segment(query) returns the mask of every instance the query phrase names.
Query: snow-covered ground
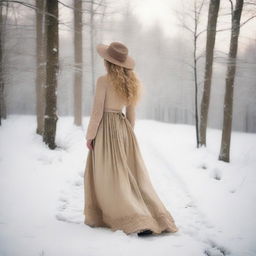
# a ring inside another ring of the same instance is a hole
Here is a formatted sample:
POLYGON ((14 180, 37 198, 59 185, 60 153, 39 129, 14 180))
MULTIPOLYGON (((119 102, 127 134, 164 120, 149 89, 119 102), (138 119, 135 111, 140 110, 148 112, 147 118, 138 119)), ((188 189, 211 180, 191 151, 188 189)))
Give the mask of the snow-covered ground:
MULTIPOLYGON (((150 120, 137 120, 135 131, 141 150, 153 184, 159 196, 173 216, 179 229, 178 233, 167 233, 146 237, 139 237, 135 234, 127 235, 121 230, 114 232, 106 228, 93 228, 84 224, 83 207, 83 177, 87 153, 84 136, 86 130, 73 126, 71 117, 60 117, 57 126, 57 149, 49 150, 39 135, 35 134, 36 120, 35 116, 11 115, 4 121, 0 131, 0 256, 7 256, 72 256, 105 256, 148 255, 199 256, 203 255, 214 256, 228 255, 233 256, 247 256, 256 255, 256 241, 254 232, 256 231, 255 209, 256 189, 256 134, 232 133, 231 163, 225 163, 217 160, 220 146, 221 130, 209 129, 207 134, 208 142, 207 148, 196 149, 195 144, 195 127, 187 125, 168 124, 150 120)), ((84 117, 84 127, 87 127, 88 117, 84 117)))

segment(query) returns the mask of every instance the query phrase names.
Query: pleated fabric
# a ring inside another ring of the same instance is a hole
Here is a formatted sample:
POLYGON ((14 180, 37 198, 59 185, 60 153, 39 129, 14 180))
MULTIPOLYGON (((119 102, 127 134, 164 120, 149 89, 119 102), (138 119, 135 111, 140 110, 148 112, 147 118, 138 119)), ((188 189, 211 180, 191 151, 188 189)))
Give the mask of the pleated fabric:
POLYGON ((89 151, 87 157, 84 175, 84 214, 85 216, 84 223, 92 227, 107 227, 114 231, 118 230, 122 230, 127 234, 141 231, 145 229, 150 229, 156 234, 163 232, 177 232, 178 229, 173 218, 170 213, 165 207, 156 193, 151 181, 147 170, 133 129, 129 121, 121 110, 109 110, 105 109, 102 116, 94 142, 94 149, 89 151))

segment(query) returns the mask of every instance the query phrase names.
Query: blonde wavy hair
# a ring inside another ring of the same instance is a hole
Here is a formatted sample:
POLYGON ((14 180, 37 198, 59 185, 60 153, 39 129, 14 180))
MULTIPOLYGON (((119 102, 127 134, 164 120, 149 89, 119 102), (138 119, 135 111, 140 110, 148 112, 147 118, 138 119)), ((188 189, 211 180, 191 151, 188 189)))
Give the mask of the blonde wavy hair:
POLYGON ((104 59, 105 64, 108 72, 108 76, 113 84, 114 88, 118 95, 126 101, 128 105, 133 104, 131 105, 136 105, 140 99, 142 94, 143 89, 142 85, 135 72, 131 69, 127 69, 127 68, 116 65, 104 59))

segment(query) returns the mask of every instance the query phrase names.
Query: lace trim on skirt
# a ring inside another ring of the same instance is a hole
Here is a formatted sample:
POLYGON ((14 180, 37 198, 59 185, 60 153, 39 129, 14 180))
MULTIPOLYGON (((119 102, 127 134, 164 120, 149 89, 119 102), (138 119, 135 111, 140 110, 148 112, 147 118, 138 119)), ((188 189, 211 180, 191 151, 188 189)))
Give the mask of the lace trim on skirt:
POLYGON ((104 214, 99 210, 90 207, 86 207, 84 212, 86 216, 84 223, 92 227, 106 227, 111 228, 112 231, 123 230, 127 234, 133 233, 135 232, 139 232, 145 229, 149 229, 153 231, 153 233, 158 234, 162 232, 171 232, 173 233, 178 231, 178 229, 174 222, 173 218, 168 212, 164 213, 160 213, 156 216, 140 215, 136 214, 131 216, 124 216, 115 220, 111 217, 104 214))

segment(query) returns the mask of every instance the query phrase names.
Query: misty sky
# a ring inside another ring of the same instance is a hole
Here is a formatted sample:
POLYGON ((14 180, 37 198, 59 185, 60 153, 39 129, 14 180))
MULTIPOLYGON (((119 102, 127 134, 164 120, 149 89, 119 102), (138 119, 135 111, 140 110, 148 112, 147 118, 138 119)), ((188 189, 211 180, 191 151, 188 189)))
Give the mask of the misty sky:
MULTIPOLYGON (((158 21, 166 35, 171 37, 176 36, 181 36, 181 30, 179 26, 179 21, 177 17, 176 12, 181 12, 187 8, 188 8, 188 3, 192 4, 194 1, 178 0, 157 0, 159 1, 151 0, 131 0, 130 2, 134 12, 145 28, 152 26, 152 25, 158 21)), ((241 50, 253 41, 255 42, 256 38, 256 18, 243 25, 240 32, 239 46, 241 50)), ((218 29, 223 28, 228 28, 230 24, 230 15, 223 16, 221 15, 230 12, 230 5, 228 0, 221 0, 220 11, 220 15, 218 23, 218 29)), ((223 42, 227 40, 229 41, 229 32, 219 32, 217 36, 216 47, 218 49, 225 50, 227 49, 223 49, 223 42)), ((241 20, 242 22, 251 16, 248 12, 248 8, 245 8, 241 20)), ((204 18, 207 19, 208 4, 203 11, 204 18)), ((124 4, 127 3, 127 0, 122 0, 124 4)), ((202 19, 202 23, 204 22, 202 19)))
MULTIPOLYGON (((140 110, 141 117, 154 118, 159 108, 172 117, 167 120, 172 122, 179 110, 178 121, 187 119, 188 123, 193 121, 190 110, 193 105, 193 96, 194 88, 192 70, 188 64, 192 62, 193 48, 192 36, 181 27, 181 22, 178 17, 182 15, 187 20, 189 16, 187 12, 195 0, 108 0, 107 12, 117 11, 113 14, 104 16, 105 24, 101 24, 97 19, 94 40, 94 44, 103 43, 108 44, 112 41, 120 41, 128 45, 132 56, 137 60, 137 71, 141 80, 147 87, 147 92, 140 110), (134 14, 145 30, 150 28, 149 33, 143 32, 133 16, 129 18, 130 28, 125 27, 124 18, 127 11, 134 14), (146 54, 141 54, 141 49, 136 37, 144 36, 141 40, 145 47, 146 54), (162 29, 166 36, 167 43, 165 44, 163 36, 159 31, 158 27, 154 28, 157 23, 162 29), (145 68, 145 61, 151 53, 152 63, 145 68), (157 89, 159 93, 157 100, 154 96, 157 89), (152 36, 156 31, 160 37, 152 36), (165 68, 159 68, 161 64, 165 63, 165 68), (155 82, 159 86, 155 89, 155 82), (161 104, 158 102, 161 97, 161 104)), ((15 33, 10 33, 7 54, 11 65, 8 92, 10 113, 31 113, 35 108, 25 102, 30 102, 31 85, 34 81, 34 73, 30 72, 34 69, 35 55, 35 33, 34 29, 35 15, 34 10, 17 5, 17 14, 20 26, 12 28, 15 33), (22 96, 17 94, 16 87, 17 82, 22 96)), ((235 93, 234 127, 238 130, 249 130, 244 126, 251 127, 251 131, 255 131, 254 117, 255 109, 255 59, 251 58, 255 52, 256 28, 256 19, 249 22, 241 28, 238 53, 238 75, 236 79, 237 86, 235 93), (247 125, 246 115, 250 115, 252 121, 247 125), (243 51, 247 47, 247 51, 243 51)), ((59 3, 60 23, 60 62, 59 93, 60 97, 59 108, 62 114, 71 114, 73 104, 72 97, 73 69, 73 9, 59 3)), ((223 32, 218 32, 216 39, 213 80, 212 101, 214 105, 211 109, 209 123, 210 127, 221 127, 221 117, 225 82, 226 62, 230 38, 230 30, 223 32)), ((84 19, 84 49, 84 82, 86 90, 84 90, 84 109, 88 112, 92 94, 93 82, 91 68, 90 50, 89 15, 85 12, 84 19)), ((230 27, 230 7, 229 0, 221 0, 217 30, 230 27)), ((94 70, 96 75, 105 72, 102 60, 96 53, 94 70)), ((202 57, 205 53, 206 33, 202 33, 197 50, 202 57)), ((199 30, 206 29, 208 10, 208 0, 202 12, 202 24, 199 30)), ((205 58, 200 58, 199 67, 199 78, 203 79, 203 62, 205 58)), ((249 17, 248 8, 243 8, 242 23, 249 17)), ((71 7, 74 0, 60 0, 71 7)), ((192 27, 192 21, 188 24, 192 27)))
MULTIPOLYGON (((167 37, 183 37, 184 31, 182 31, 178 15, 185 14, 184 10, 188 12, 188 8, 192 8, 193 1, 181 0, 157 0, 159 1, 151 0, 111 0, 109 10, 115 9, 116 10, 123 11, 125 5, 129 4, 133 12, 141 23, 143 28, 146 29, 158 23, 167 37)), ((256 18, 248 22, 248 23, 241 27, 239 42, 239 48, 241 52, 250 44, 256 41, 256 18)), ((221 0, 217 29, 230 28, 230 15, 226 15, 230 12, 230 5, 229 0, 221 0)), ((216 40, 216 49, 227 52, 229 43, 230 35, 228 30, 224 32, 218 32, 216 40)), ((65 22, 69 21, 72 22, 72 13, 70 9, 60 5, 60 17, 65 22)), ((208 4, 206 4, 202 12, 201 22, 202 30, 206 28, 208 9, 208 4)), ((245 21, 249 17, 253 15, 249 13, 248 7, 245 6, 242 17, 241 22, 245 21)), ((70 30, 63 27, 59 29, 63 36, 70 36, 70 30)), ((204 37, 206 33, 202 33, 201 44, 205 44, 204 37)), ((110 15, 111 18, 115 17, 118 21, 121 15, 110 15)), ((65 2, 72 6, 72 1, 64 1, 65 2)), ((102 42, 106 44, 111 42, 102 42)), ((185 17, 189 17, 186 14, 185 17)))

